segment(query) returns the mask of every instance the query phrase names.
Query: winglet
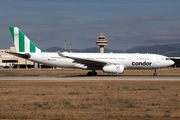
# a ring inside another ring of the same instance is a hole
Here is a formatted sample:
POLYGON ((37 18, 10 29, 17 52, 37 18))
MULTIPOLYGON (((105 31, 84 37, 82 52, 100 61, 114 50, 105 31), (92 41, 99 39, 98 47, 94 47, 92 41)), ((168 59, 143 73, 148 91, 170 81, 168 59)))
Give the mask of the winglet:
POLYGON ((59 51, 57 51, 58 55, 62 57, 67 57, 59 51))

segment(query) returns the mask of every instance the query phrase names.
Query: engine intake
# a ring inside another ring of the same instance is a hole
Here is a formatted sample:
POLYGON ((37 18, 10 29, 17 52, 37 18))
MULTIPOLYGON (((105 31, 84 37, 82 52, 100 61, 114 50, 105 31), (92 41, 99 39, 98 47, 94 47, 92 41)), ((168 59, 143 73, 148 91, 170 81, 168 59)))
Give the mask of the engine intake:
POLYGON ((116 73, 117 74, 125 72, 124 71, 124 66, 122 65, 107 65, 109 66, 104 66, 103 68, 103 72, 112 73, 116 73))

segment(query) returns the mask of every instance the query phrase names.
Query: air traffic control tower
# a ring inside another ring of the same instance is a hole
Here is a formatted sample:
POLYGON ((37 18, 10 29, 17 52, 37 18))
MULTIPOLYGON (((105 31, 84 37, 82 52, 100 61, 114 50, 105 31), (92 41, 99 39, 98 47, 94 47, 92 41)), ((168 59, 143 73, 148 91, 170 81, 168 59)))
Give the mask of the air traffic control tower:
POLYGON ((104 53, 104 46, 107 45, 108 41, 105 40, 105 36, 101 35, 100 37, 99 35, 99 39, 100 40, 96 41, 96 45, 100 46, 100 53, 104 53))

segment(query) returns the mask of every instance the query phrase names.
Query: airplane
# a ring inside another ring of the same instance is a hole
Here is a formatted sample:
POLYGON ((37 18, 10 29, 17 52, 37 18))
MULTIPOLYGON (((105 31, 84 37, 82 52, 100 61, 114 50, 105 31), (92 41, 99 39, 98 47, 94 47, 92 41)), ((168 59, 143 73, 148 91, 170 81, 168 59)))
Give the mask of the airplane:
POLYGON ((123 73, 125 69, 154 69, 154 71, 153 75, 156 76, 157 74, 157 69, 166 67, 170 66, 174 64, 174 61, 170 60, 168 57, 161 55, 157 54, 153 54, 125 53, 77 53, 59 52, 61 51, 53 52, 46 52, 41 50, 32 43, 24 34, 18 27, 9 27, 10 32, 17 51, 18 52, 8 52, 8 53, 28 60, 47 65, 55 67, 68 68, 75 68, 91 70, 91 71, 87 73, 88 76, 95 75, 93 76, 97 75, 96 69, 97 70, 102 70, 103 72, 110 73, 114 73, 118 74, 123 73))

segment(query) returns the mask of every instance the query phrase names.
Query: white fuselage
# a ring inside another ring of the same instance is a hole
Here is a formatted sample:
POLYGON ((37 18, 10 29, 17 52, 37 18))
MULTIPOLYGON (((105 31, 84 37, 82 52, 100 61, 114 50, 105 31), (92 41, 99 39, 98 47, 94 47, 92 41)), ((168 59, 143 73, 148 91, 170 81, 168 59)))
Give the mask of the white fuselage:
MULTIPOLYGON (((98 60, 103 61, 109 63, 113 63, 119 65, 123 65, 125 69, 154 69, 166 67, 174 64, 174 62, 167 57, 165 56, 154 54, 142 54, 116 53, 70 53, 64 52, 63 54, 67 56, 77 57, 80 58, 92 60, 98 60)), ((30 53, 31 57, 30 56, 29 60, 33 61, 47 65, 56 67, 69 68, 75 68, 88 69, 88 67, 78 63, 73 63, 74 60, 69 58, 65 58, 60 56, 56 53, 30 53)), ((100 67, 99 69, 101 69, 100 67)))

